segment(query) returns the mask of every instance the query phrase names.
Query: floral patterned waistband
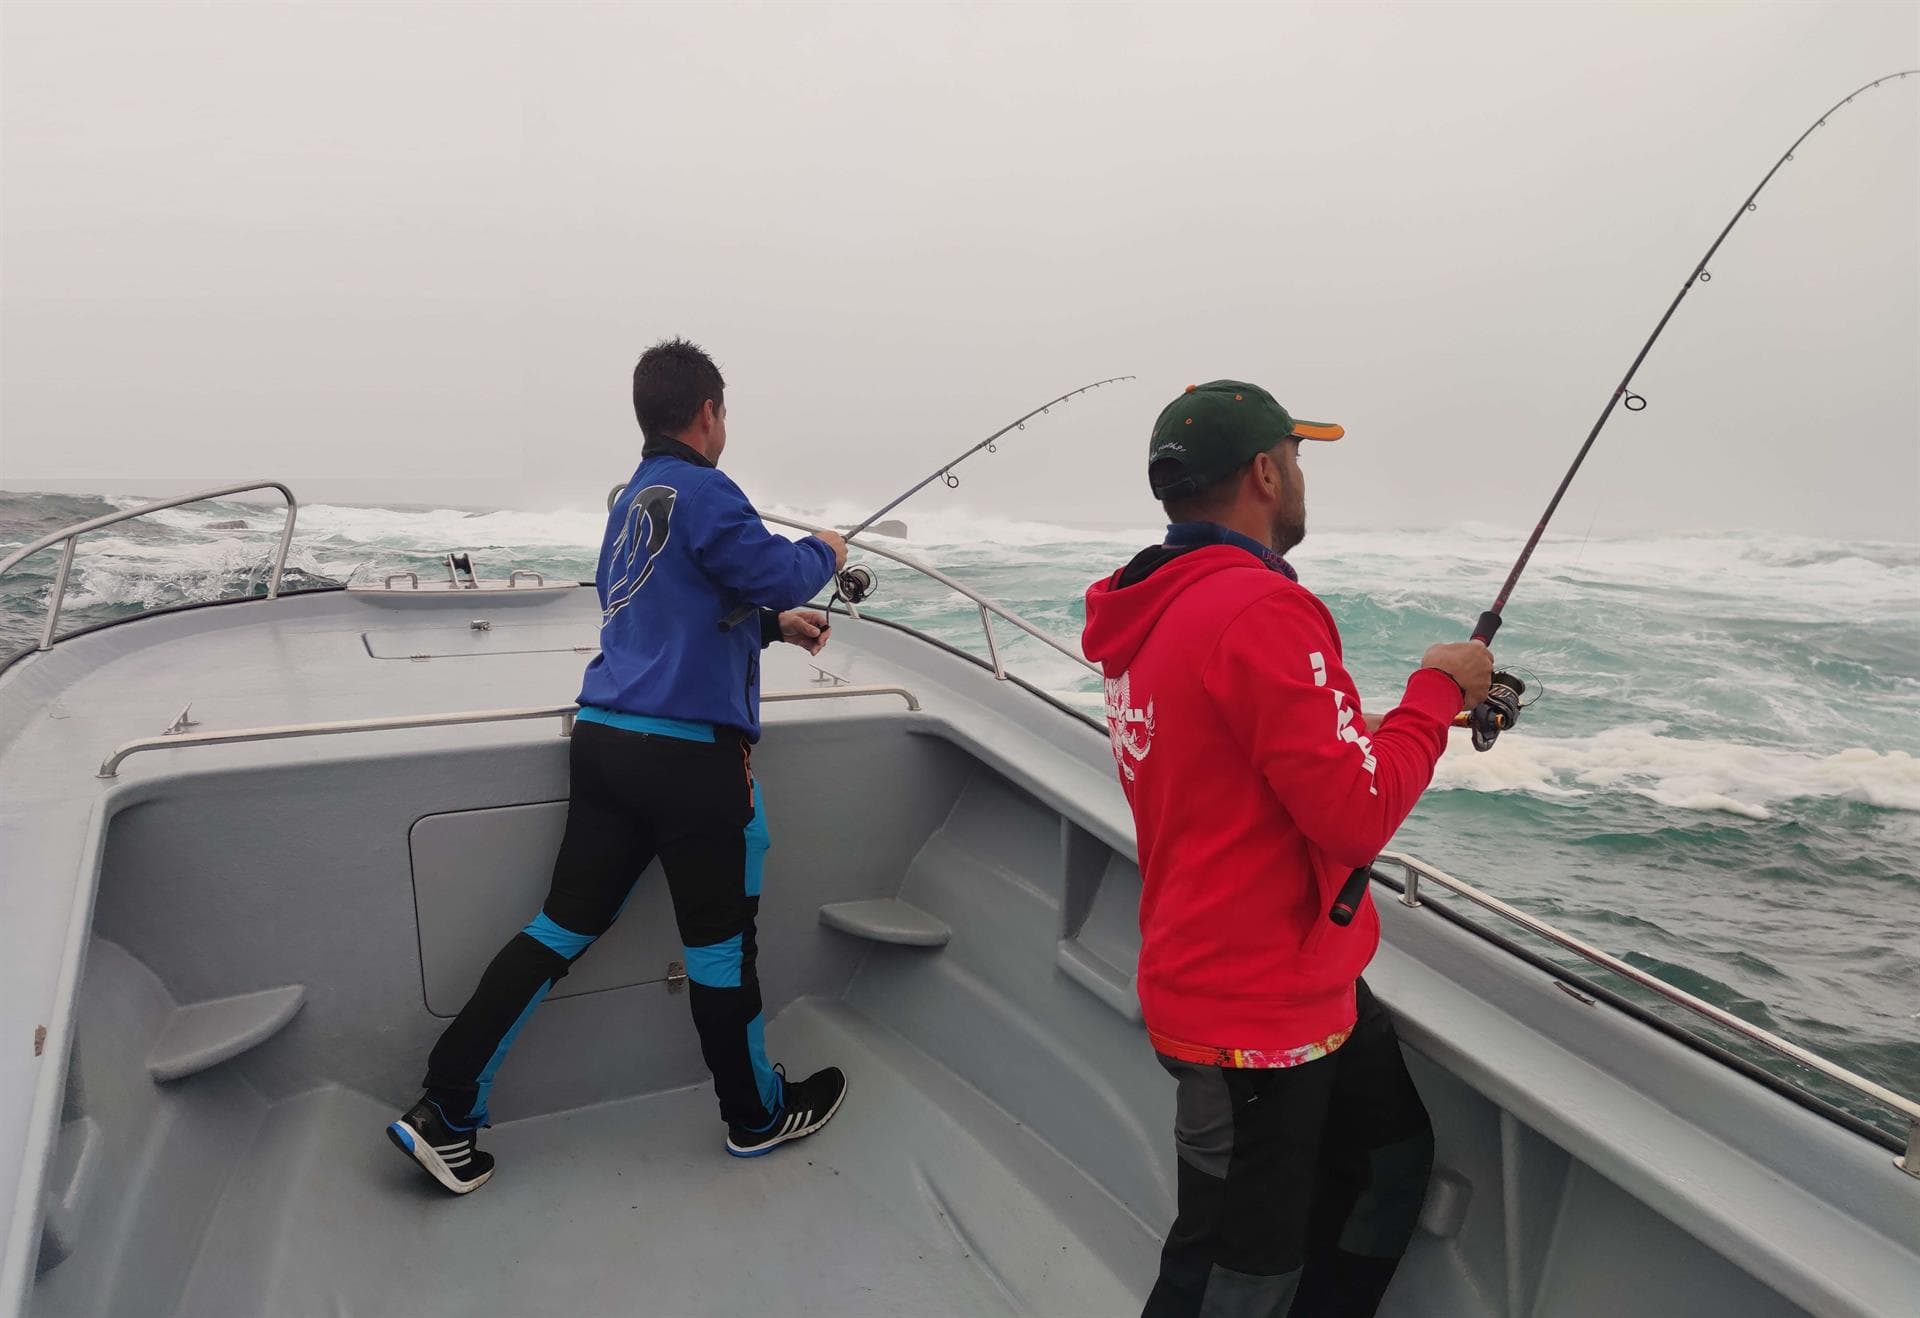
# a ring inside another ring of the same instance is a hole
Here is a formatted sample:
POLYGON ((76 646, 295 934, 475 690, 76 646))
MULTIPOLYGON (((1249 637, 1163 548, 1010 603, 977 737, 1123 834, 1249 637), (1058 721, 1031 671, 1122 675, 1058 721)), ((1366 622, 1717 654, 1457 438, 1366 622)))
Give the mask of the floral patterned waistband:
POLYGON ((1149 1039, 1158 1053, 1175 1060, 1232 1069, 1272 1069, 1293 1067, 1317 1060, 1334 1052, 1350 1037, 1353 1027, 1349 1026, 1321 1040, 1283 1049, 1241 1049, 1185 1043, 1149 1030, 1149 1039))

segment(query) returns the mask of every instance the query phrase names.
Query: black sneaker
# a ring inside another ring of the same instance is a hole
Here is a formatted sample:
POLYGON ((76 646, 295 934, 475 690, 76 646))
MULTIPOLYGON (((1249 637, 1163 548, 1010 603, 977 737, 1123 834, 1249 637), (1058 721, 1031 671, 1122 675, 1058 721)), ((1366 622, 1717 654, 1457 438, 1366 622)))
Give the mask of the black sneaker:
POLYGON ((779 1145, 815 1133, 833 1117, 845 1096, 847 1085, 843 1074, 837 1067, 827 1067, 797 1083, 784 1083, 782 1107, 766 1128, 755 1131, 731 1123, 728 1128, 727 1151, 734 1157, 756 1157, 766 1154, 779 1145))
POLYGON ((491 1177, 495 1163, 492 1155, 477 1149, 477 1128, 463 1131, 450 1126, 435 1104, 425 1098, 385 1129, 389 1139, 451 1193, 464 1195, 477 1189, 491 1177))

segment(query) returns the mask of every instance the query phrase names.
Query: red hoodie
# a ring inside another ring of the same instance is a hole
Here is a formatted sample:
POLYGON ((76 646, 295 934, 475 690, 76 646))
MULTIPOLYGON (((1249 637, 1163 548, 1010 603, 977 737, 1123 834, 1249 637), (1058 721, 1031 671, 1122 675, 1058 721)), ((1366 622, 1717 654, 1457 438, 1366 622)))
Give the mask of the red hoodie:
POLYGON ((1153 549, 1087 591, 1083 650, 1103 668, 1113 752, 1135 818, 1143 883, 1138 991, 1148 1028, 1155 1035, 1208 1049, 1287 1052, 1335 1038, 1355 1023, 1355 982, 1377 946, 1380 923, 1369 896, 1345 929, 1331 923, 1327 911, 1352 869, 1371 861, 1398 828, 1430 780, 1462 696, 1454 680, 1434 669, 1414 672, 1399 706, 1369 738, 1332 617, 1314 595, 1243 548, 1222 543, 1188 550, 1153 549))

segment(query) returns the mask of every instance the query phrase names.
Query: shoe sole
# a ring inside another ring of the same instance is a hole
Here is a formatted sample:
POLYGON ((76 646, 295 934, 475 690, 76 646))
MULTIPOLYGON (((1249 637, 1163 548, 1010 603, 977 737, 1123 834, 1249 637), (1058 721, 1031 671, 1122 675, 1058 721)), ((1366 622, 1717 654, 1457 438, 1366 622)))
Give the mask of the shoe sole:
POLYGON ((453 1194, 464 1195, 478 1189, 491 1179, 493 1168, 468 1181, 459 1180, 426 1141, 402 1121, 394 1121, 386 1129, 387 1138, 404 1154, 453 1194))
POLYGON ((763 1156, 785 1143, 803 1138, 817 1131, 830 1121, 844 1101, 850 1086, 849 1082, 843 1085, 842 1091, 833 1104, 819 1120, 750 1149, 743 1150, 734 1145, 729 1135, 726 1146, 728 1154, 737 1158, 751 1158, 763 1156))

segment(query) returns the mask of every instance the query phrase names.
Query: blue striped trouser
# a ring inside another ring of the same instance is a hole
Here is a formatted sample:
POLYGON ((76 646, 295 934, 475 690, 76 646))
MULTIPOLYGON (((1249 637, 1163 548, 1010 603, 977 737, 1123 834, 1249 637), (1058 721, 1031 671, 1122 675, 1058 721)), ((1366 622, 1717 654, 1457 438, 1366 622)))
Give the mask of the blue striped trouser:
POLYGON ((516 1038, 549 990, 617 917, 641 872, 658 855, 664 868, 685 953, 691 1010, 725 1121, 747 1129, 764 1129, 780 1110, 783 1084, 766 1059, 754 929, 769 835, 745 740, 737 733, 721 728, 712 743, 580 721, 570 749, 571 789, 566 827, 544 907, 492 960, 474 993, 430 1053, 426 1094, 453 1125, 486 1125, 493 1082, 516 1038))

